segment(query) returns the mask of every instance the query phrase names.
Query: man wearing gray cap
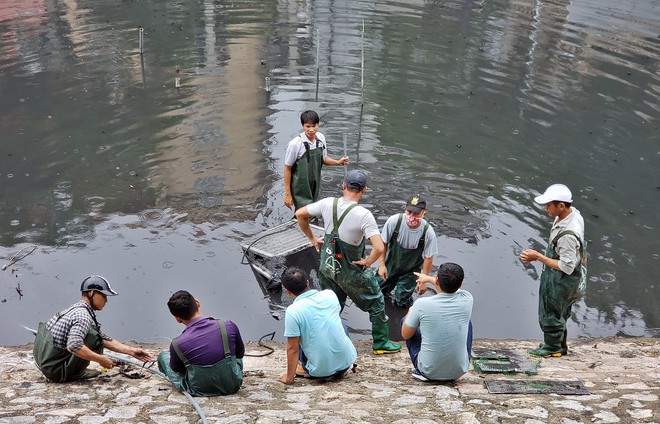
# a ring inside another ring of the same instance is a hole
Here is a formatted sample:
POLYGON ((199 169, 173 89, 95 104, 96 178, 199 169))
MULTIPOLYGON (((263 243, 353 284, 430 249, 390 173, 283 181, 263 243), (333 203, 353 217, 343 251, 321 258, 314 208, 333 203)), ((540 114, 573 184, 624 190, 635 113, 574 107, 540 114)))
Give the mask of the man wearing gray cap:
POLYGON ((82 294, 81 300, 65 310, 58 313, 45 323, 41 322, 36 335, 33 352, 36 365, 48 379, 57 382, 72 381, 96 377, 101 373, 96 370, 87 369, 91 361, 96 362, 103 368, 113 368, 114 362, 102 353, 104 348, 131 356, 142 361, 152 360, 151 355, 144 350, 126 345, 102 333, 95 312, 104 309, 109 296, 115 296, 119 294, 113 290, 106 278, 98 275, 91 275, 83 280, 80 290, 82 294))
POLYGON ((377 354, 400 352, 401 346, 389 340, 387 318, 385 312, 384 297, 380 289, 377 274, 369 267, 378 260, 384 250, 384 246, 375 219, 370 211, 357 204, 366 191, 367 177, 362 171, 354 170, 348 173, 342 185, 343 191, 341 198, 326 198, 298 209, 296 215, 300 228, 320 254, 319 281, 321 288, 334 290, 343 309, 347 296, 362 310, 369 313, 372 326, 373 352, 377 354), (308 218, 312 216, 322 217, 325 229, 324 240, 315 237, 310 227, 308 218), (365 238, 371 242, 372 249, 369 255, 365 258, 365 238))
POLYGON ((540 357, 558 357, 568 354, 566 321, 570 318, 572 305, 584 295, 586 287, 586 263, 584 235, 584 221, 579 211, 572 204, 572 193, 564 184, 553 184, 543 194, 534 199, 537 204, 543 205, 548 215, 555 219, 550 232, 549 244, 544 255, 532 249, 526 249, 521 252, 520 258, 525 263, 535 261, 543 262, 539 293, 539 323, 544 335, 544 340, 537 349, 529 351, 530 355, 540 357))
POLYGON ((404 213, 399 213, 388 218, 381 232, 381 236, 385 244, 385 250, 381 255, 378 272, 382 280, 380 284, 383 293, 387 294, 394 290, 393 301, 398 306, 407 308, 412 305, 412 295, 416 288, 419 293, 423 294, 426 290, 426 284, 417 284, 417 277, 413 272, 420 272, 426 275, 430 274, 434 256, 437 254, 437 245, 435 232, 428 222, 424 218, 426 214, 426 200, 419 194, 414 194, 407 199, 404 213))

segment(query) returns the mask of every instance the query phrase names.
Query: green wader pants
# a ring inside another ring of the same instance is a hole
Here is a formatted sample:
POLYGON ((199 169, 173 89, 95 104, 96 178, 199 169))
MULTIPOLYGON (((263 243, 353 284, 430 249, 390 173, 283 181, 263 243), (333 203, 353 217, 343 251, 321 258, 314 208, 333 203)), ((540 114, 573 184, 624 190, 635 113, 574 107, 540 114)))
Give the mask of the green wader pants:
POLYGON ((353 264, 352 261, 361 259, 364 255, 365 247, 364 239, 358 247, 347 243, 339 239, 338 231, 342 221, 349 211, 356 205, 351 205, 338 220, 337 217, 337 207, 338 199, 334 199, 333 208, 333 232, 325 235, 320 257, 319 280, 320 288, 333 290, 338 298, 343 311, 347 296, 363 311, 368 312, 372 326, 373 350, 384 349, 392 344, 388 337, 388 319, 385 313, 384 298, 378 283, 379 279, 372 269, 364 269, 364 267, 353 264))
POLYGON ((394 289, 394 301, 397 306, 404 307, 408 307, 412 305, 412 295, 415 289, 417 277, 412 272, 420 272, 424 261, 423 255, 426 233, 429 227, 427 222, 417 247, 414 249, 407 249, 402 247, 398 240, 400 226, 402 225, 403 214, 399 214, 396 226, 388 244, 385 264, 387 268, 387 279, 380 282, 380 287, 384 294, 387 294, 394 289))
POLYGON ((291 190, 295 211, 316 201, 319 195, 321 178, 321 170, 323 163, 323 148, 319 147, 319 143, 317 140, 315 149, 310 151, 308 143, 304 143, 306 151, 295 163, 292 170, 291 190))
POLYGON ((226 328, 223 321, 218 320, 222 335, 222 340, 224 348, 224 358, 212 365, 192 365, 178 347, 176 338, 172 340, 172 346, 186 368, 186 375, 180 375, 171 369, 169 363, 170 355, 169 351, 163 351, 158 356, 158 367, 168 378, 177 390, 186 392, 194 396, 205 396, 209 397, 216 396, 234 394, 240 389, 243 379, 243 360, 231 355, 226 328))
MULTIPOLYGON (((64 349, 54 346, 52 333, 46 327, 46 323, 40 322, 34 344, 33 353, 36 365, 47 378, 55 382, 62 382, 79 380, 91 362, 83 359, 64 349)), ((100 324, 88 331, 83 343, 93 351, 99 354, 103 354, 103 339, 100 334, 100 324)))
POLYGON ((544 334, 544 342, 541 347, 548 351, 567 353, 567 333, 566 324, 571 315, 572 305, 585 294, 587 269, 584 262, 585 255, 582 241, 573 231, 564 231, 558 234, 546 250, 545 255, 551 259, 560 259, 555 250, 557 239, 568 235, 576 237, 580 244, 580 261, 571 275, 544 265, 540 281, 538 314, 540 326, 544 334))

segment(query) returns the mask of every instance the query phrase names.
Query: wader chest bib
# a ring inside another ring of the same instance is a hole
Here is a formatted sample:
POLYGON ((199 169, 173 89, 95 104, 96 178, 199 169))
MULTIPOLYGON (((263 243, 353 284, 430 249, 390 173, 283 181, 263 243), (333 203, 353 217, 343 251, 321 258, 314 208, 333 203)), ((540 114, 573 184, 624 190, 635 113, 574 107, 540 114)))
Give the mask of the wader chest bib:
POLYGON ((298 209, 314 202, 318 199, 321 179, 321 170, 323 163, 323 150, 325 147, 320 145, 318 139, 316 142, 316 148, 312 150, 309 147, 309 143, 303 140, 306 152, 299 158, 298 158, 292 169, 291 191, 295 209, 298 209))
POLYGON ((236 393, 241 386, 243 379, 242 371, 243 367, 243 360, 231 355, 226 327, 222 320, 217 320, 221 331, 225 358, 212 365, 194 365, 190 363, 180 349, 177 342, 176 338, 172 340, 172 345, 178 356, 186 367, 186 373, 181 382, 183 390, 194 396, 212 396, 227 395, 236 393))
POLYGON ((340 225, 350 210, 358 204, 353 204, 347 208, 338 220, 337 215, 338 199, 335 197, 333 204, 333 229, 331 233, 325 235, 324 243, 321 249, 321 261, 319 269, 319 283, 322 289, 332 289, 338 297, 342 311, 348 296, 361 311, 368 312, 372 327, 373 347, 375 352, 382 353, 397 352, 401 347, 389 341, 388 334, 387 316, 385 314, 384 298, 378 283, 379 279, 373 269, 353 264, 352 261, 361 259, 365 251, 365 243, 364 239, 358 247, 341 241, 338 234, 340 225))
POLYGON ((546 250, 545 255, 551 259, 559 259, 559 255, 555 252, 557 241, 564 236, 574 236, 580 244, 579 252, 580 256, 579 262, 572 274, 567 274, 559 270, 554 269, 545 265, 540 278, 539 301, 539 324, 544 333, 544 343, 548 349, 558 352, 565 349, 566 341, 566 322, 570 318, 572 305, 585 294, 587 269, 585 262, 585 251, 583 243, 579 236, 572 231, 568 230, 559 233, 552 241, 546 250))
POLYGON ((395 302, 398 306, 407 307, 412 304, 412 294, 416 286, 417 277, 412 272, 420 272, 424 260, 423 255, 426 234, 430 225, 427 221, 420 239, 416 248, 412 249, 403 248, 398 241, 399 232, 403 218, 403 214, 399 214, 396 226, 388 244, 386 263, 388 278, 380 283, 381 290, 386 294, 396 287, 394 297, 395 302))
MULTIPOLYGON (((65 348, 59 348, 54 345, 52 332, 47 328, 45 323, 40 322, 34 344, 33 351, 33 355, 37 366, 47 378, 53 381, 58 382, 72 381, 80 379, 83 373, 91 362, 83 359, 70 352, 65 348)), ((84 344, 93 351, 99 354, 103 354, 103 339, 100 333, 100 326, 91 312, 94 323, 84 339, 84 344)), ((63 312, 58 313, 56 322, 73 309, 84 308, 80 306, 69 309, 63 312)))

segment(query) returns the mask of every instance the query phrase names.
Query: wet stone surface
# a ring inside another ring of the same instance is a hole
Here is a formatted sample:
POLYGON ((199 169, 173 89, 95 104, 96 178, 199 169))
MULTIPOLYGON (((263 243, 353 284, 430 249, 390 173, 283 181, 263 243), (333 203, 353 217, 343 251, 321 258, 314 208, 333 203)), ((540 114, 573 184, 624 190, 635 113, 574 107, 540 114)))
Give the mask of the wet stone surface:
MULTIPOLYGON (((358 341, 358 367, 356 373, 349 373, 343 380, 326 382, 298 379, 290 387, 274 381, 285 369, 284 345, 277 345, 274 354, 264 357, 245 357, 245 383, 236 395, 213 398, 196 398, 209 423, 338 423, 527 423, 660 423, 660 340, 647 338, 572 339, 569 356, 541 360, 537 375, 479 374, 472 370, 453 384, 422 383, 410 376, 411 366, 406 351, 396 355, 376 356, 371 354, 369 341, 358 341), (523 394, 490 394, 483 383, 484 378, 538 380, 579 380, 589 389, 589 395, 523 394)), ((51 383, 44 378, 32 362, 30 346, 0 347, 0 423, 199 423, 200 418, 185 396, 173 390, 169 383, 157 376, 144 372, 144 378, 130 379, 120 374, 116 368, 105 372, 94 380, 62 384, 51 383)), ((512 349, 523 352, 536 346, 537 341, 485 340, 475 340, 475 348, 512 349)), ((145 345, 147 349, 157 352, 165 346, 145 345)), ((257 351, 257 345, 248 345, 247 350, 257 351)))

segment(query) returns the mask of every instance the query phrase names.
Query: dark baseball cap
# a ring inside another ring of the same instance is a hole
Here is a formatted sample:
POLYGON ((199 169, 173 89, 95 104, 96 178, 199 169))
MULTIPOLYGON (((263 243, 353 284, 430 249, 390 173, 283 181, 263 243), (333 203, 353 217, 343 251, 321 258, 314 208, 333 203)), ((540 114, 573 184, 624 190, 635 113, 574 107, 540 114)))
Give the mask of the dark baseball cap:
POLYGON ((406 208, 405 209, 413 212, 418 213, 426 209, 426 201, 424 197, 418 194, 413 194, 408 200, 406 204, 406 208))
POLYGON ((362 190, 366 186, 367 182, 367 177, 365 173, 361 171, 357 170, 351 170, 347 175, 345 179, 346 185, 351 188, 358 190, 362 190))

